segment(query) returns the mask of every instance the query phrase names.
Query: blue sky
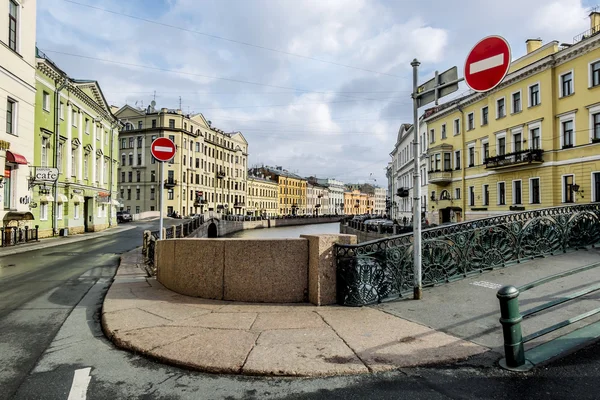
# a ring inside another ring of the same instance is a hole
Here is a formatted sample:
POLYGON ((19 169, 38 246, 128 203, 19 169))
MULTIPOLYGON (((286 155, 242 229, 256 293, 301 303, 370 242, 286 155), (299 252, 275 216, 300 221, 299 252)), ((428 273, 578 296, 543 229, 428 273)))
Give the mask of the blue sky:
POLYGON ((74 78, 98 80, 109 102, 115 105, 148 105, 156 91, 157 107, 178 108, 180 99, 184 112, 200 112, 216 126, 227 131, 240 130, 249 141, 250 165, 261 164, 279 165, 305 176, 334 177, 347 182, 374 182, 385 187, 385 169, 400 125, 412 119, 410 95, 411 81, 410 61, 417 56, 422 63, 420 81, 428 80, 436 69, 443 71, 457 64, 460 75, 467 52, 480 38, 492 34, 505 36, 511 45, 514 59, 525 53, 525 39, 541 37, 545 43, 551 40, 570 43, 575 35, 589 29, 588 13, 589 1, 571 0, 453 0, 203 0, 38 0, 37 45, 74 78), (209 37, 193 31, 228 39, 209 37))

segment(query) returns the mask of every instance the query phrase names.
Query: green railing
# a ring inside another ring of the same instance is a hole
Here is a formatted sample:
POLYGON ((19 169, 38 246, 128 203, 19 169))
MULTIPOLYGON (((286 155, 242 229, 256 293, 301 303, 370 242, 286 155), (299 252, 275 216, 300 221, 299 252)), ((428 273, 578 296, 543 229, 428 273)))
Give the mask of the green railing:
POLYGON ((595 263, 543 278, 520 287, 508 286, 503 287, 496 293, 500 303, 501 321, 503 331, 505 358, 500 361, 500 365, 506 369, 514 371, 526 371, 532 368, 533 363, 528 360, 524 348, 524 344, 538 338, 594 315, 600 313, 600 308, 596 308, 579 315, 572 317, 530 334, 524 337, 522 335, 521 324, 523 320, 540 312, 600 290, 600 284, 595 284, 578 291, 567 294, 559 298, 532 308, 521 313, 519 309, 518 297, 523 292, 558 279, 600 267, 600 263, 595 263))

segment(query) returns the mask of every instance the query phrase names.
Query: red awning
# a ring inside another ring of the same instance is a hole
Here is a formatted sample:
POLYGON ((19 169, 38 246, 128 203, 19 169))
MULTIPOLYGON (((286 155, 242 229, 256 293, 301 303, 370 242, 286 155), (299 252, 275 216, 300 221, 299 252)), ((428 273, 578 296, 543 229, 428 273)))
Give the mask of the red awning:
POLYGON ((25 157, 17 153, 12 152, 7 150, 6 153, 6 160, 9 162, 19 164, 27 165, 28 163, 25 157))

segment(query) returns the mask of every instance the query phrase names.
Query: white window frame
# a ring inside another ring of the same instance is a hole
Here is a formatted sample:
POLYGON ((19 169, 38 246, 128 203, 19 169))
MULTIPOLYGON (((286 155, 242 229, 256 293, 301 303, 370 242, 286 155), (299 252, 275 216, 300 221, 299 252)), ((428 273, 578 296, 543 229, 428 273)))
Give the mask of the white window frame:
POLYGON ((44 221, 48 220, 48 203, 46 203, 42 202, 41 204, 40 202, 40 221, 44 221))
MULTIPOLYGON (((505 97, 500 97, 495 100, 496 110, 496 119, 498 119, 506 117, 507 113, 507 108, 506 101, 505 97), (504 104, 504 115, 500 116, 499 113, 499 109, 498 105, 500 100, 503 100, 504 104)), ((488 121, 489 119, 489 111, 488 113, 488 121)))
POLYGON ((62 220, 63 218, 63 212, 64 210, 63 203, 56 203, 57 205, 57 220, 62 220))
POLYGON ((564 145, 564 135, 563 122, 565 122, 571 120, 573 124, 573 147, 575 147, 577 142, 576 139, 576 134, 577 132, 576 127, 576 123, 575 112, 573 112, 568 114, 564 115, 559 118, 560 143, 560 149, 562 149, 564 145))
POLYGON ((515 114, 523 111, 523 99, 522 92, 521 88, 520 90, 513 92, 510 97, 511 99, 511 114, 515 114), (520 97, 520 110, 516 111, 514 109, 514 95, 518 93, 520 97))
MULTIPOLYGON (((7 97, 7 107, 9 102, 11 103, 13 108, 11 117, 12 117, 11 125, 12 131, 11 133, 6 133, 13 136, 18 136, 19 131, 18 130, 18 120, 19 102, 13 98, 8 96, 7 97)), ((7 111, 5 109, 5 116, 7 111)))
MULTIPOLYGON (((435 128, 434 130, 433 128, 429 130, 430 138, 429 143, 434 143, 435 141, 435 128)), ((236 158, 237 160, 237 155, 236 158)))
POLYGON ((476 144, 474 143, 472 143, 467 145, 467 155, 469 159, 467 164, 466 166, 467 168, 473 166, 473 168, 476 164, 475 165, 476 157, 475 150, 476 144), (473 160, 471 160, 470 152, 470 148, 473 148, 473 160))
POLYGON ((541 181, 540 177, 531 177, 533 178, 529 178, 529 204, 542 204, 542 198, 541 181), (534 203, 533 200, 533 188, 532 181, 536 179, 539 181, 539 203, 534 203))
POLYGON ((44 111, 49 112, 50 112, 50 95, 48 92, 44 91, 42 93, 42 107, 44 111))
POLYGON ((489 124, 489 106, 485 105, 487 106, 482 107, 481 110, 480 114, 481 118, 481 126, 485 126, 489 124), (487 109, 488 113, 487 114, 487 122, 484 123, 484 109, 487 109))
POLYGON ((59 116, 61 120, 64 120, 64 110, 65 106, 64 102, 60 101, 59 104, 59 116))
POLYGON ((512 181, 512 188, 511 186, 512 194, 512 204, 515 205, 522 205, 523 203, 523 184, 522 179, 517 179, 512 181), (521 202, 519 203, 516 202, 516 195, 515 186, 515 182, 520 182, 521 190, 521 202))
POLYGON ((77 111, 73 109, 72 112, 72 125, 73 127, 77 127, 78 121, 78 113, 77 111))
POLYGON ((542 101, 541 100, 541 86, 540 81, 538 81, 528 86, 527 90, 528 98, 528 108, 533 107, 540 105, 541 105, 542 101), (538 87, 538 104, 534 105, 532 103, 531 92, 531 88, 537 85, 538 87))
POLYGON ((590 201, 595 201, 592 199, 596 198, 597 193, 596 193, 595 189, 594 180, 594 174, 600 174, 600 171, 591 171, 590 177, 591 181, 591 196, 590 201))
POLYGON ((460 118, 455 118, 453 121, 453 132, 454 136, 460 135, 461 131, 460 120, 460 118), (459 127, 458 128, 458 129, 455 128, 459 127), (457 123, 458 121, 458 125, 457 123))
POLYGON ((471 112, 467 114, 467 131, 470 131, 475 129, 476 124, 475 119, 474 112, 471 112), (469 126, 469 119, 472 115, 473 121, 473 125, 471 126, 469 126))
POLYGON ((592 65, 598 62, 600 62, 600 57, 599 59, 593 60, 589 63, 588 64, 588 88, 591 89, 596 87, 600 87, 600 85, 596 86, 593 86, 592 65))
POLYGON ((600 113, 600 105, 596 105, 598 106, 591 107, 588 109, 589 117, 589 133, 590 131, 589 137, 590 143, 591 143, 594 137, 594 124, 593 115, 596 114, 600 113))
POLYGON ((475 187, 473 186, 469 186, 469 206, 475 206, 475 193, 474 191, 475 187), (473 196, 470 195, 473 194, 473 196), (474 201, 471 201, 472 200, 474 201))
MULTIPOLYGON (((11 1, 17 5, 16 10, 17 14, 16 17, 16 21, 17 27, 16 25, 15 49, 13 50, 10 46, 10 38, 8 34, 6 40, 6 45, 11 51, 15 51, 17 54, 21 54, 21 46, 20 48, 21 40, 21 27, 22 23, 21 16, 21 6, 22 8, 21 0, 13 0, 11 1)), ((9 1, 9 19, 10 17, 10 0, 9 1)), ((10 26, 10 19, 6 27, 9 28, 10 26)))
POLYGON ((497 182, 497 205, 506 205, 506 182, 504 181, 501 181, 497 182), (504 184, 504 204, 501 204, 500 201, 500 189, 499 191, 500 184, 504 184))
POLYGON ((84 132, 87 136, 88 135, 90 134, 89 130, 90 126, 90 119, 88 118, 84 118, 84 132))
MULTIPOLYGON (((566 203, 566 199, 565 192, 566 194, 565 180, 564 178, 568 176, 572 176, 573 178, 573 185, 575 185, 576 184, 575 175, 574 173, 570 174, 567 174, 561 175, 561 195, 562 203, 566 203)), ((573 203, 575 203, 576 197, 574 193, 573 196, 573 203)), ((571 203, 567 203, 568 204, 573 204, 571 203)))
POLYGON ((74 219, 77 220, 79 219, 79 203, 74 203, 74 219))
POLYGON ((483 138, 485 139, 481 139, 481 163, 482 165, 485 161, 485 159, 484 144, 486 144, 486 142, 489 146, 489 138, 483 138))
POLYGON ((441 139, 446 139, 447 137, 447 132, 446 125, 445 123, 441 125, 441 139))
POLYGON ((486 198, 485 200, 486 187, 486 185, 488 190, 487 191, 489 195, 489 189, 490 185, 488 184, 483 184, 482 187, 482 192, 481 196, 482 202, 482 206, 489 206, 489 196, 488 198, 487 205, 485 202, 486 198))
POLYGON ((527 125, 528 133, 528 138, 527 138, 529 146, 528 147, 529 149, 533 149, 532 144, 533 146, 533 141, 532 130, 534 129, 538 129, 539 131, 539 135, 540 139, 539 148, 541 149, 543 148, 542 143, 542 126, 541 122, 537 122, 535 123, 529 124, 527 125))
POLYGON ((572 69, 568 71, 565 71, 558 76, 559 94, 559 98, 567 97, 571 96, 575 94, 575 81, 574 70, 572 69), (569 95, 565 96, 563 93, 562 77, 570 73, 571 73, 572 79, 571 81, 572 91, 569 95))
POLYGON ((40 162, 42 167, 47 167, 48 165, 48 151, 50 139, 46 136, 42 136, 40 152, 41 160, 40 162))
POLYGON ((462 169, 464 164, 464 160, 462 158, 462 151, 460 150, 456 150, 458 151, 454 151, 454 158, 453 163, 455 171, 457 169, 456 162, 456 155, 459 154, 460 160, 460 168, 458 169, 462 169))
POLYGON ((455 187, 454 199, 461 199, 461 198, 462 192, 461 194, 461 189, 462 188, 458 187, 456 189, 455 187))
POLYGON ((516 143, 514 139, 514 138, 516 134, 520 134, 521 136, 521 143, 520 141, 522 151, 524 149, 524 145, 523 140, 524 142, 524 136, 523 129, 524 128, 520 127, 511 130, 511 152, 515 152, 516 150, 516 143))
POLYGON ((498 156, 500 155, 499 150, 500 146, 499 145, 499 139, 505 138, 505 153, 503 154, 507 154, 506 147, 506 131, 503 131, 503 132, 496 134, 496 144, 495 142, 496 148, 496 156, 498 156))

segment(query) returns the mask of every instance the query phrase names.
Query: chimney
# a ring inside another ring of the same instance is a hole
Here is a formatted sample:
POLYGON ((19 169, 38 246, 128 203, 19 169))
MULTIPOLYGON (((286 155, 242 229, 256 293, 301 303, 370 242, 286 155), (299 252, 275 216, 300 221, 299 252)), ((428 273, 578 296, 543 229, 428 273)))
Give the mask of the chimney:
POLYGON ((530 39, 526 40, 527 55, 537 50, 542 47, 542 40, 538 38, 539 39, 530 39))
POLYGON ((596 11, 592 11, 589 16, 590 16, 590 22, 592 33, 596 33, 600 32, 600 12, 596 11))

